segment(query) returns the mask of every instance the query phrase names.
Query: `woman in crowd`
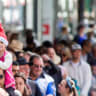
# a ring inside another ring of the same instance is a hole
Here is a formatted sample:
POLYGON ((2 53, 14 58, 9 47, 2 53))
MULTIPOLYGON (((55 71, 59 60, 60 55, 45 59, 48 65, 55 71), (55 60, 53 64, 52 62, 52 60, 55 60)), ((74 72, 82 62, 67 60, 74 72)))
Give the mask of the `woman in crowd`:
POLYGON ((62 64, 67 61, 71 58, 71 53, 69 48, 68 47, 64 47, 61 51, 61 64, 62 64))
POLYGON ((65 78, 66 78, 67 74, 67 70, 63 67, 65 66, 62 66, 62 64, 71 58, 71 53, 69 48, 67 47, 63 47, 65 48, 61 49, 61 65, 59 65, 60 69, 61 69, 62 77, 65 78))
POLYGON ((22 73, 17 73, 15 76, 16 85, 16 89, 20 91, 22 95, 23 96, 31 96, 32 92, 31 92, 30 88, 28 88, 27 84, 26 86, 26 82, 25 75, 22 73))
POLYGON ((69 81, 71 85, 69 86, 67 80, 65 79, 63 80, 62 80, 58 87, 58 90, 61 95, 62 96, 78 96, 78 95, 77 91, 75 87, 75 83, 71 80, 69 81), (71 89, 70 87, 71 86, 71 89))

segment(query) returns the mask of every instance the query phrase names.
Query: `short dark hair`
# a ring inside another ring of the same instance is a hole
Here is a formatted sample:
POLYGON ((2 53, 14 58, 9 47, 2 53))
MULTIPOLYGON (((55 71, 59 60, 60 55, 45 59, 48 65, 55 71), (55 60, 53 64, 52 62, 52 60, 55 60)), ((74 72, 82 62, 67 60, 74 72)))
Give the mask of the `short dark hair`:
POLYGON ((29 66, 32 66, 33 65, 33 61, 35 57, 36 58, 40 59, 40 56, 38 55, 32 55, 30 58, 29 62, 29 66))
POLYGON ((91 42, 90 40, 84 40, 81 45, 82 47, 85 46, 89 45, 91 42))
POLYGON ((79 32, 81 28, 85 28, 84 24, 80 24, 79 26, 78 24, 77 31, 79 32))
POLYGON ((49 41, 47 40, 43 42, 42 45, 44 47, 48 48, 49 47, 53 47, 53 44, 49 41))
POLYGON ((29 64, 24 57, 20 57, 17 61, 19 62, 19 65, 25 65, 29 64))
POLYGON ((67 26, 63 26, 61 29, 62 31, 66 31, 67 30, 67 26))

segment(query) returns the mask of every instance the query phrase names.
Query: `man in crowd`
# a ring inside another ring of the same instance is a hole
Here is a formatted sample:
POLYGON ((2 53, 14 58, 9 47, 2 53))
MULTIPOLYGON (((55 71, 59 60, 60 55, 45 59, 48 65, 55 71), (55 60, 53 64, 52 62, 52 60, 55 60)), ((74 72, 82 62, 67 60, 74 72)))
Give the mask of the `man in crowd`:
POLYGON ((31 57, 30 60, 30 66, 31 70, 30 68, 31 73, 30 71, 30 76, 29 80, 32 80, 36 82, 36 83, 39 87, 42 94, 42 96, 55 96, 56 92, 56 91, 53 78, 48 75, 47 74, 43 72, 43 68, 44 64, 42 58, 39 56, 35 55, 31 57))
POLYGON ((19 62, 20 72, 23 72, 25 74, 26 78, 26 80, 29 76, 30 70, 28 62, 25 61, 27 60, 23 57, 20 57, 17 61, 19 62))
POLYGON ((65 63, 64 64, 64 65, 68 72, 69 76, 76 80, 77 80, 78 85, 80 88, 80 96, 88 96, 88 92, 90 88, 91 84, 91 79, 92 77, 90 65, 87 64, 84 60, 80 59, 81 57, 81 49, 82 49, 80 45, 78 44, 73 44, 72 47, 72 51, 71 49, 72 55, 72 59, 65 63))
POLYGON ((92 49, 92 43, 88 40, 84 40, 82 44, 82 53, 81 58, 85 61, 89 63, 91 63, 89 61, 91 49, 92 49))
POLYGON ((14 61, 12 66, 12 70, 13 74, 14 75, 19 72, 19 63, 16 61, 14 61))
POLYGON ((27 63, 25 58, 24 57, 20 57, 18 60, 20 69, 19 72, 21 72, 25 74, 26 81, 26 85, 31 89, 32 93, 32 95, 30 96, 41 96, 41 94, 40 90, 37 85, 38 84, 34 84, 36 83, 31 80, 28 80, 30 71, 29 64, 27 63))

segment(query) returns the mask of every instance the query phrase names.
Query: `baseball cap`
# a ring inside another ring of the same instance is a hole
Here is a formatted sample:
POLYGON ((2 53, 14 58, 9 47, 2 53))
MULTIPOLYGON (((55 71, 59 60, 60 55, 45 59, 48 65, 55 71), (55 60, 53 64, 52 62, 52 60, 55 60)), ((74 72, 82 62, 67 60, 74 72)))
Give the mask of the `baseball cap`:
POLYGON ((29 64, 24 57, 20 57, 17 61, 19 64, 20 65, 24 65, 29 64))
POLYGON ((81 45, 77 44, 73 44, 71 49, 74 50, 79 50, 77 49, 81 50, 82 49, 81 45))

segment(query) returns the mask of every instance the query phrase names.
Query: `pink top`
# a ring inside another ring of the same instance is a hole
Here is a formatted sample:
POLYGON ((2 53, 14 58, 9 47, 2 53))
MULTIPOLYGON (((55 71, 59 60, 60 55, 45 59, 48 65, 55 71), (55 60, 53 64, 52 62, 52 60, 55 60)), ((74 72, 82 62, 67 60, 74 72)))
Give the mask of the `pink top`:
MULTIPOLYGON (((15 82, 12 71, 12 65, 11 63, 9 68, 5 70, 5 88, 9 88, 10 87, 15 88, 15 82)), ((0 56, 0 61, 4 62, 5 61, 5 57, 8 53, 9 52, 5 51, 3 56, 1 58, 0 56)), ((7 66, 7 65, 6 64, 6 66, 7 66)))

